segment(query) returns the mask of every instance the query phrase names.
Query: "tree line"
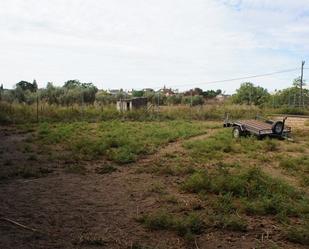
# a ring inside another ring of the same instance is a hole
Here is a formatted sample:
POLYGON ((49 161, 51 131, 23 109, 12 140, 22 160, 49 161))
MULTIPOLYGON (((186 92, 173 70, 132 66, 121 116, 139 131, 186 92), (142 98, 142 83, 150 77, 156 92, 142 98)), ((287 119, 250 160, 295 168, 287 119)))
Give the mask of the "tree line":
MULTIPOLYGON (((155 91, 151 89, 139 90, 133 90, 129 93, 121 89, 112 94, 105 90, 100 90, 92 83, 85 83, 78 80, 71 80, 67 81, 61 86, 55 86, 52 82, 47 83, 46 88, 38 88, 38 83, 34 80, 33 82, 21 81, 16 84, 14 89, 4 89, 2 84, 0 87, 0 100, 10 103, 21 103, 31 105, 38 101, 54 105, 70 106, 73 105, 91 105, 95 104, 102 105, 114 104, 117 100, 126 98, 143 97, 147 98, 149 102, 161 105, 173 105, 186 104, 195 106, 204 104, 206 102, 213 99, 217 96, 222 94, 221 89, 204 91, 200 88, 194 88, 181 93, 175 93, 170 90, 171 94, 167 94, 163 90, 155 91)), ((225 96, 229 102, 239 104, 280 107, 283 106, 292 106, 297 107, 309 104, 309 89, 303 89, 303 99, 301 99, 300 92, 300 78, 296 78, 293 82, 292 86, 288 88, 270 93, 263 87, 255 85, 250 82, 245 82, 237 89, 235 94, 231 96, 225 96)))

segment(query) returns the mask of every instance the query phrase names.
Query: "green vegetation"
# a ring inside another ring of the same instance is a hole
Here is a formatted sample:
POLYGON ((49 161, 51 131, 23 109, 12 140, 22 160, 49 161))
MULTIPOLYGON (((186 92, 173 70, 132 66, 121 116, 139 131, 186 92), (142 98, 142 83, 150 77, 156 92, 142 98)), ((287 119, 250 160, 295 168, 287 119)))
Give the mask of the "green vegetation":
MULTIPOLYGON (((234 118, 246 118, 251 117, 256 114, 261 114, 266 111, 254 106, 236 105, 225 104, 227 105, 206 105, 202 107, 176 106, 162 107, 159 112, 153 108, 148 111, 142 110, 137 110, 126 112, 118 112, 115 105, 108 105, 103 107, 99 105, 92 105, 80 106, 76 105, 70 106, 61 106, 45 104, 40 104, 39 109, 39 122, 75 122, 79 121, 92 122, 119 120, 142 121, 158 121, 181 120, 218 120, 222 121, 226 112, 227 112, 234 118)), ((0 123, 5 124, 24 124, 37 122, 36 109, 36 105, 9 104, 5 102, 0 102, 0 123)))
POLYGON ((192 158, 199 162, 205 162, 217 159, 217 160, 227 155, 235 154, 246 154, 250 157, 254 157, 261 156, 260 153, 273 152, 278 150, 278 141, 267 139, 260 141, 253 137, 249 137, 236 140, 232 138, 231 131, 230 129, 223 129, 218 132, 205 140, 188 141, 184 142, 184 147, 189 150, 189 152, 192 158))
POLYGON ((302 172, 302 174, 309 174, 309 157, 307 156, 301 156, 299 157, 283 157, 280 161, 279 166, 290 173, 294 174, 302 172))
POLYGON ((226 195, 227 194, 240 199, 247 214, 267 214, 291 216, 300 216, 309 214, 309 200, 301 193, 296 190, 291 186, 277 179, 272 178, 264 173, 258 168, 252 168, 238 172, 231 172, 231 170, 225 169, 218 169, 211 173, 204 171, 195 173, 190 177, 186 181, 183 185, 184 189, 190 192, 199 193, 207 193, 207 192, 219 195, 222 194, 226 195))
POLYGON ((248 104, 260 105, 265 104, 269 101, 270 95, 267 91, 267 89, 265 89, 259 86, 255 86, 250 82, 246 82, 242 84, 241 85, 239 89, 237 89, 236 93, 233 97, 233 102, 239 104, 248 104))
POLYGON ((159 175, 181 176, 188 175, 186 174, 191 174, 196 171, 195 170, 194 165, 193 166, 191 160, 184 160, 184 158, 182 154, 174 153, 168 153, 166 154, 161 156, 152 164, 146 167, 139 168, 137 171, 141 173, 142 172, 153 173, 159 175))
MULTIPOLYGON (((137 162, 138 166, 133 172, 139 172, 148 177, 156 177, 152 185, 143 185, 144 194, 166 211, 159 211, 155 209, 138 219, 143 225, 152 230, 166 230, 174 232, 187 239, 192 239, 194 235, 200 234, 206 229, 212 231, 225 230, 244 233, 251 230, 252 223, 257 224, 257 217, 276 223, 287 240, 296 243, 308 245, 309 200, 305 188, 309 186, 309 181, 308 132, 304 131, 294 131, 295 143, 270 139, 258 140, 254 137, 232 138, 231 129, 223 129, 220 122, 200 122, 206 120, 221 120, 227 111, 234 118, 246 118, 259 113, 280 112, 279 109, 266 109, 263 101, 270 96, 264 92, 265 97, 256 95, 254 100, 259 107, 250 105, 216 104, 195 107, 181 106, 160 107, 160 110, 119 112, 113 107, 99 104, 79 106, 71 104, 67 106, 59 105, 42 104, 39 109, 39 124, 33 124, 36 120, 36 110, 34 105, 26 105, 1 103, 0 123, 15 123, 19 132, 26 133, 31 132, 18 151, 24 157, 26 162, 36 164, 46 158, 54 162, 57 157, 60 163, 65 162, 63 171, 72 177, 85 178, 77 175, 105 174, 104 179, 108 179, 108 175, 120 169, 120 165, 137 162), (182 147, 177 143, 168 147, 155 156, 147 158, 138 163, 139 159, 156 152, 163 146, 176 141, 181 141, 182 147), (92 164, 84 160, 99 160, 93 162, 94 168, 83 166, 92 164), (197 139, 187 139, 201 134, 208 134, 197 139), (171 183, 171 187, 166 188, 166 183, 171 183), (274 173, 273 177, 265 172, 274 173)), ((7 159, 4 150, 0 156, 4 158, 4 166, 9 169, 0 174, 0 179, 8 179, 12 177, 41 177, 53 171, 44 168, 19 166, 15 168, 15 160, 7 159)), ((86 235, 78 243, 88 245, 106 245, 99 237, 86 235)), ((66 87, 70 94, 80 90, 81 85, 75 86, 75 82, 70 82, 66 87)), ((246 96, 238 103, 249 102, 246 96)), ((148 248, 137 243, 135 248, 148 248)), ((136 91, 133 96, 140 96, 142 92, 136 91)), ((284 112, 294 112, 298 109, 288 109, 284 112)), ((101 92, 102 102, 107 95, 101 92)), ((177 96, 168 101, 178 101, 177 96)), ((191 96, 184 96, 186 103, 191 96)), ((196 95, 193 100, 200 101, 196 95)))
POLYGON ((173 141, 190 137, 205 132, 207 126, 202 123, 192 123, 180 121, 162 122, 149 122, 145 123, 135 122, 129 122, 111 121, 109 122, 103 122, 96 124, 83 123, 61 124, 50 125, 46 123, 39 125, 37 142, 47 144, 61 144, 68 150, 72 152, 75 157, 86 159, 94 159, 103 155, 114 162, 121 163, 128 163, 136 161, 140 155, 150 154, 156 151, 158 147, 173 141))
POLYGON ((309 222, 305 223, 307 224, 296 226, 297 227, 292 227, 287 230, 287 234, 286 235, 288 240, 292 242, 299 243, 305 245, 309 245, 309 222))
POLYGON ((231 231, 246 232, 247 230, 247 223, 245 219, 240 217, 236 215, 216 215, 211 217, 211 221, 214 223, 214 227, 224 229, 231 231))
POLYGON ((219 158, 225 153, 236 152, 237 150, 236 146, 233 145, 234 141, 232 139, 231 134, 229 129, 225 130, 222 130, 216 134, 211 136, 207 139, 203 140, 192 141, 188 141, 184 142, 184 147, 189 150, 192 156, 198 160, 210 160, 215 158, 219 158))
POLYGON ((148 228, 154 230, 168 230, 175 231, 181 236, 189 238, 195 234, 201 234, 205 227, 205 224, 202 218, 198 214, 192 213, 185 216, 178 217, 165 211, 160 211, 149 215, 145 215, 137 220, 139 220, 142 223, 148 228))
POLYGON ((163 184, 159 182, 156 182, 152 184, 149 189, 150 192, 158 194, 165 194, 166 192, 165 193, 165 188, 163 184))
POLYGON ((301 155, 303 156, 297 156, 289 157, 285 156, 281 158, 280 159, 279 163, 279 167, 283 169, 285 173, 296 176, 299 180, 301 185, 305 187, 309 186, 309 158, 306 154, 305 156, 301 155))

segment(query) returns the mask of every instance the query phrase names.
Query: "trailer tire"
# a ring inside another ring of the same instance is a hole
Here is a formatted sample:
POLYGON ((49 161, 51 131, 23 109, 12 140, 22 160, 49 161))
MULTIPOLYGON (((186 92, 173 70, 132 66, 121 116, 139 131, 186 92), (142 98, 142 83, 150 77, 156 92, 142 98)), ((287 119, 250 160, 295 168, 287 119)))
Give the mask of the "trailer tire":
POLYGON ((277 135, 281 135, 283 131, 284 127, 284 123, 281 121, 277 121, 273 124, 272 129, 273 133, 275 133, 277 135))
POLYGON ((232 133, 233 137, 234 138, 238 139, 239 138, 242 136, 243 136, 243 132, 239 126, 235 126, 233 129, 232 133))

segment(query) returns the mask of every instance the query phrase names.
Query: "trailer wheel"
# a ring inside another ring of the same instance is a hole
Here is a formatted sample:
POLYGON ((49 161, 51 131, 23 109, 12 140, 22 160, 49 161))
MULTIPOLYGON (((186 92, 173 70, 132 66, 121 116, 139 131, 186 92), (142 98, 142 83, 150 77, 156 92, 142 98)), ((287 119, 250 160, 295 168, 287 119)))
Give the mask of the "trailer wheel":
POLYGON ((243 134, 243 133, 240 127, 239 126, 235 126, 233 129, 232 134, 234 138, 240 138, 243 134))
POLYGON ((273 134, 274 133, 278 135, 281 135, 283 131, 284 127, 284 123, 282 121, 278 121, 274 123, 272 127, 273 134))

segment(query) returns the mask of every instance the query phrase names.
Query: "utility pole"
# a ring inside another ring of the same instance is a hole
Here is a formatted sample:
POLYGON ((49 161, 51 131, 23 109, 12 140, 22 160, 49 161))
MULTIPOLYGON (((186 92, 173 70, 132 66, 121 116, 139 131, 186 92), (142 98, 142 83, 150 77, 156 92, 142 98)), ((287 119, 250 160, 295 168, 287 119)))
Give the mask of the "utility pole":
POLYGON ((301 74, 301 79, 300 86, 301 94, 300 99, 301 97, 301 103, 300 103, 302 107, 304 107, 303 92, 303 68, 304 70, 305 61, 302 61, 301 74))

